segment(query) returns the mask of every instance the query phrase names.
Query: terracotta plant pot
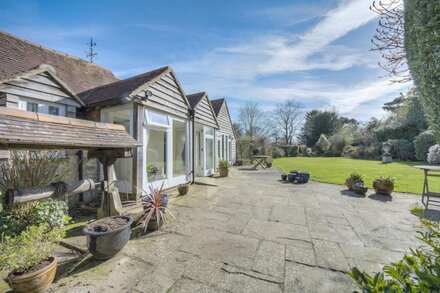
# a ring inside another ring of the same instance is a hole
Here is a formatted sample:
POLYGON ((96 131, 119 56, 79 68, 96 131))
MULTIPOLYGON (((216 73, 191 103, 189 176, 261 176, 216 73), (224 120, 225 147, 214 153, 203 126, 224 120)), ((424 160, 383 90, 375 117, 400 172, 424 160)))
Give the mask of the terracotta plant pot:
POLYGON ((227 177, 228 175, 229 170, 227 169, 220 169, 219 173, 220 177, 227 177))
POLYGON ((22 293, 42 293, 47 291, 52 283, 54 279, 56 273, 57 265, 57 257, 50 257, 50 264, 36 271, 19 275, 12 273, 9 274, 8 279, 10 285, 14 292, 22 293))
POLYGON ((382 181, 383 180, 375 180, 373 183, 373 187, 376 193, 377 194, 386 195, 390 196, 392 193, 394 189, 394 183, 382 181))
MULTIPOLYGON (((118 253, 126 244, 130 238, 131 232, 131 225, 133 221, 133 218, 129 216, 117 216, 115 217, 108 217, 109 219, 114 218, 122 218, 127 220, 126 225, 120 228, 115 230, 111 230, 103 232, 95 232, 88 229, 84 226, 83 232, 87 237, 87 245, 89 252, 93 255, 95 259, 100 260, 105 260, 109 259, 118 253)), ((107 219, 108 218, 104 218, 100 220, 107 219)))
POLYGON ((180 195, 182 196, 185 195, 189 192, 189 184, 184 185, 178 186, 177 190, 178 189, 179 196, 180 195))

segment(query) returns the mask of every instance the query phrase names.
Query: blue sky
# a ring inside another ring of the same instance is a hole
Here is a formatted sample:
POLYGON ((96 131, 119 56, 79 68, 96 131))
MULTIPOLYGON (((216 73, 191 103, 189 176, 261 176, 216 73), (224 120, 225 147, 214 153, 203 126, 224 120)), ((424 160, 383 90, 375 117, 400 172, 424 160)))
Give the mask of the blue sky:
POLYGON ((206 90, 211 98, 227 97, 233 117, 237 115, 238 108, 245 100, 258 101, 264 109, 269 110, 284 100, 294 98, 303 104, 305 111, 315 108, 336 108, 340 114, 361 120, 368 120, 369 116, 383 117, 381 106, 409 88, 410 84, 391 84, 377 64, 380 58, 377 52, 371 52, 371 39, 377 24, 377 16, 369 10, 370 0, 274 1, 255 0, 191 1, 110 1, 15 1, 1 0, 0 5, 0 29, 63 52, 85 58, 86 44, 91 36, 97 42, 98 64, 110 69, 120 78, 128 77, 166 65, 172 65, 187 94, 206 90))

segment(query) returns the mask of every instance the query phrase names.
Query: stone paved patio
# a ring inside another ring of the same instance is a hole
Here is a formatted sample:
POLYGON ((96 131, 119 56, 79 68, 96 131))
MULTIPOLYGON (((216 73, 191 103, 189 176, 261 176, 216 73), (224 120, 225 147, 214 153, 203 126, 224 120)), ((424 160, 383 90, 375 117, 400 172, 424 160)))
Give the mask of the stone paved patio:
POLYGON ((286 184, 278 181, 278 172, 274 169, 267 171, 232 171, 229 178, 204 180, 218 185, 218 187, 197 185, 192 187, 190 195, 176 198, 172 201, 171 207, 178 221, 166 224, 163 230, 130 241, 121 254, 106 262, 86 261, 70 274, 56 282, 51 290, 57 292, 350 292, 355 288, 353 282, 344 274, 353 265, 368 271, 378 271, 383 264, 399 259, 407 248, 417 246, 414 226, 419 220, 409 212, 410 205, 420 200, 419 196, 400 194, 395 194, 390 202, 386 197, 371 195, 364 198, 353 195, 340 186, 313 182, 303 185, 286 184))

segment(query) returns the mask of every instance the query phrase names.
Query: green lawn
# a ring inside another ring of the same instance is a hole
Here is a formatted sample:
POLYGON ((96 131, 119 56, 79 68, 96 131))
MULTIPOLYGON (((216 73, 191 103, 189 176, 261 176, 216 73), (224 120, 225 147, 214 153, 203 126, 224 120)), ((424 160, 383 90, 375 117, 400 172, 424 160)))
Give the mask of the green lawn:
MULTIPOLYGON (((376 176, 392 176, 396 178, 395 191, 410 193, 421 194, 423 185, 423 171, 415 168, 412 166, 427 164, 422 162, 394 162, 390 164, 383 164, 379 161, 361 160, 356 160, 344 158, 325 158, 293 157, 291 158, 280 158, 273 161, 273 166, 281 168, 284 173, 294 170, 306 171, 311 173, 311 179, 315 181, 339 184, 344 185, 346 179, 352 171, 357 171, 366 176, 365 182, 368 187, 372 187, 372 182, 376 176)), ((431 191, 440 191, 440 178, 431 177, 429 182, 431 191)))

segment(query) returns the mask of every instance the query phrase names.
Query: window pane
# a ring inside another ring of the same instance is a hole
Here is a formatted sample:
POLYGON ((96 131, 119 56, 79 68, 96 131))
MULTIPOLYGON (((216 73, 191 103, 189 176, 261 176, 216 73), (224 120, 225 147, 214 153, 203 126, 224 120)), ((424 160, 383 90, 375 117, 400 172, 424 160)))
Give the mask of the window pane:
POLYGON ((57 115, 58 117, 59 113, 59 107, 51 106, 49 106, 49 114, 53 115, 57 115))
POLYGON ((38 111, 38 105, 37 103, 27 102, 26 103, 27 111, 33 112, 37 113, 38 111))
POLYGON ((186 123, 175 120, 173 122, 173 172, 174 176, 178 176, 185 175, 186 155, 186 123))
POLYGON ((148 122, 151 123, 164 125, 169 126, 169 122, 168 117, 167 115, 160 114, 156 112, 150 111, 148 111, 148 122))
POLYGON ((214 129, 212 128, 205 128, 205 134, 209 135, 213 135, 214 133, 214 129))
POLYGON ((167 174, 166 165, 167 159, 166 155, 166 151, 167 139, 166 132, 161 130, 149 130, 148 144, 147 149, 147 170, 148 181, 151 182, 158 180, 165 179, 167 174))
POLYGON ((206 138, 206 169, 213 169, 214 167, 214 140, 211 138, 206 138))

